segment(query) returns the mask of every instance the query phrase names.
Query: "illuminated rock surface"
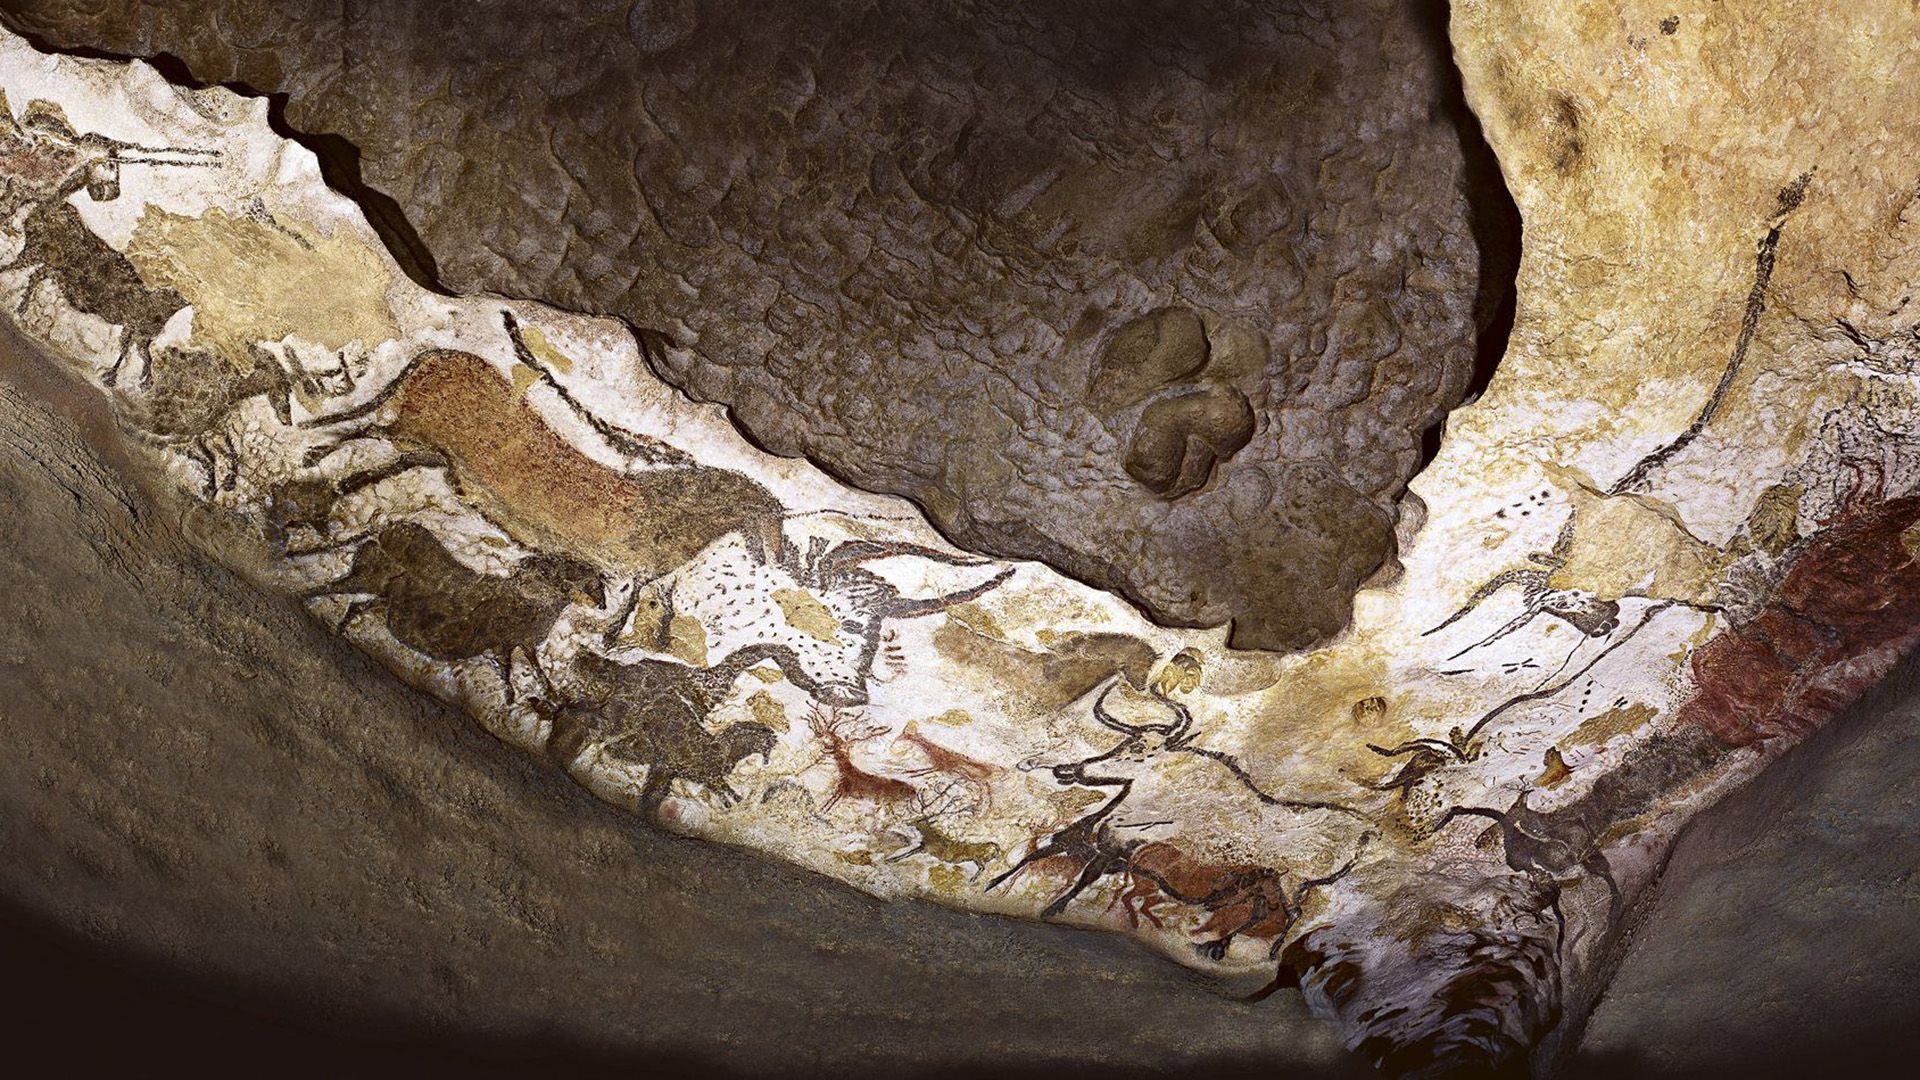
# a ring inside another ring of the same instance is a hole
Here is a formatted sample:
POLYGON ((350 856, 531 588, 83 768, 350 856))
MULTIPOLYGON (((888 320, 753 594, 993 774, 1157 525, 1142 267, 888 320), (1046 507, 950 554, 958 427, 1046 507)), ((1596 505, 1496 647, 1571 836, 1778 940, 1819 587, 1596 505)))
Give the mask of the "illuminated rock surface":
MULTIPOLYGON (((461 705, 499 739, 546 757, 602 797, 673 829, 766 851, 875 893, 1118 930, 1221 976, 1289 982, 1362 1053, 1396 1072, 1545 1066, 1564 1053, 1618 958, 1622 925, 1688 818, 1825 722, 1888 670, 1920 631, 1913 359, 1914 15, 1888 3, 1823 12, 1460 3, 1452 32, 1465 85, 1528 226, 1513 344, 1483 399, 1453 414, 1441 452, 1413 485, 1426 517, 1402 549, 1403 574, 1358 594, 1351 629, 1322 650, 1287 656, 1227 650, 1223 633, 1159 629, 1116 600, 1036 564, 978 560, 948 548, 907 503, 844 488, 803 462, 770 457, 657 380, 624 327, 523 302, 434 296, 401 275, 353 204, 324 190, 312 158, 266 129, 263 105, 216 91, 180 93, 145 68, 49 59, 9 41, 0 68, 16 127, 3 150, 14 264, 1 279, 24 327, 102 389, 197 511, 280 545, 262 573, 414 684, 461 705)), ((1155 364, 1193 331, 1162 315, 1126 346, 1155 364)), ((1232 410, 1190 407, 1232 441, 1232 410)))
POLYGON ((1437 7, 1376 0, 1245 5, 1203 3, 737 4, 549 5, 530 23, 520 2, 374 4, 240 2, 166 6, 10 3, 13 20, 55 42, 184 59, 197 79, 287 93, 290 125, 349 139, 368 184, 398 201, 449 288, 537 298, 571 310, 616 315, 679 345, 653 357, 657 372, 694 396, 726 403, 758 445, 801 455, 860 488, 913 498, 949 538, 974 551, 1043 561, 1184 625, 1236 624, 1241 645, 1298 648, 1341 629, 1356 586, 1391 560, 1398 499, 1421 459, 1422 437, 1468 389, 1477 319, 1490 321, 1512 273, 1511 207, 1483 175, 1484 205, 1470 205, 1465 183, 1492 161, 1464 122, 1437 7))

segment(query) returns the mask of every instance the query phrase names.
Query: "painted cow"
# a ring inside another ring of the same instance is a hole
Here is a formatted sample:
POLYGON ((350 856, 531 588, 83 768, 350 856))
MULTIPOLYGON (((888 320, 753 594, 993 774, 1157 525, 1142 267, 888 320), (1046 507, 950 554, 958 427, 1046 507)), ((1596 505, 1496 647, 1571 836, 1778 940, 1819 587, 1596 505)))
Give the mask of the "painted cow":
POLYGON ((868 564, 887 559, 915 559, 953 567, 984 567, 992 564, 910 543, 866 540, 829 541, 813 537, 803 549, 787 543, 769 558, 761 558, 744 543, 722 542, 651 589, 658 605, 628 634, 694 662, 757 647, 767 649, 788 679, 826 707, 864 706, 875 662, 890 637, 886 622, 928 616, 984 595, 1007 580, 1014 568, 1003 568, 985 580, 925 597, 908 596, 868 564))

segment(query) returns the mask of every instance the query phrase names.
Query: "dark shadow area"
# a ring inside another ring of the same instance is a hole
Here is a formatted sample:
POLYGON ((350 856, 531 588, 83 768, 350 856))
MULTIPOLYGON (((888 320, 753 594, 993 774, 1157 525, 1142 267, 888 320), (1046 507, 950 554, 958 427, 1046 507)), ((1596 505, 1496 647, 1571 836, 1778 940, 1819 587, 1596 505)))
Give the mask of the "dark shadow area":
POLYGON ((56 1064, 66 1076, 152 1075, 190 1069, 202 1075, 272 1074, 298 1076, 458 1074, 477 1077, 603 1075, 621 1072, 652 1076, 726 1076, 708 1063, 665 1055, 625 1059, 571 1045, 559 1037, 508 1039, 481 1033, 425 1030, 393 1019, 316 1016, 309 1003, 264 988, 240 986, 105 946, 6 901, 0 901, 0 955, 6 958, 11 988, 0 1027, 10 1047, 34 1049, 11 1065, 31 1075, 56 1064))
MULTIPOLYGON (((1480 286, 1475 305, 1477 332, 1474 369, 1461 404, 1474 402, 1485 392, 1506 352, 1516 316, 1518 271, 1521 259, 1523 222, 1504 180, 1498 160, 1465 97, 1462 77, 1452 60, 1448 29, 1450 6, 1447 0, 1420 0, 1412 7, 1440 62, 1442 94, 1434 106, 1434 117, 1448 122, 1458 134, 1465 164, 1463 182, 1470 209, 1470 222, 1480 255, 1480 286)), ((1421 471, 1438 455, 1447 423, 1444 418, 1423 432, 1421 471)))
MULTIPOLYGON (((664 1051, 619 1053, 582 1046, 557 1033, 510 1037, 469 1030, 427 1027, 390 1015, 341 1016, 273 988, 244 986, 100 944, 0 899, 0 955, 6 958, 11 992, 0 997, 0 1033, 14 1049, 8 1063, 24 1075, 141 1076, 187 1073, 202 1076, 377 1077, 426 1076, 495 1077, 612 1076, 765 1079, 846 1075, 797 1063, 777 1071, 738 1070, 692 1055, 664 1051)), ((1011 1062, 991 1066, 991 1075, 1015 1080, 1146 1080, 1170 1074, 1145 1066, 1023 1066, 1011 1062)), ((1180 1070, 1179 1075, 1200 1080, 1366 1077, 1369 1070, 1303 1072, 1245 1060, 1180 1070)), ((979 1077, 984 1071, 978 1063, 965 1067, 885 1070, 901 1080, 979 1077)))
POLYGON ((1563 1075, 1578 1080, 1631 1076, 1688 1080, 1819 1076, 1858 1077, 1912 1075, 1920 1056, 1920 871, 1920 657, 1912 655, 1840 717, 1768 766, 1764 773, 1690 822, 1675 845, 1654 907, 1633 931, 1633 943, 1589 1020, 1585 1048, 1575 1052, 1563 1075))
POLYGON ((1910 1032, 1888 1029, 1858 1037, 1837 1038, 1823 1045, 1806 1047, 1788 1054, 1768 1053, 1747 1061, 1706 1068, 1664 1068, 1647 1054, 1614 1052, 1578 1056, 1559 1076, 1559 1080, 1706 1080, 1799 1080, 1803 1078, 1831 1078, 1835 1080, 1865 1080, 1869 1078, 1911 1076, 1920 1062, 1920 1053, 1910 1032))

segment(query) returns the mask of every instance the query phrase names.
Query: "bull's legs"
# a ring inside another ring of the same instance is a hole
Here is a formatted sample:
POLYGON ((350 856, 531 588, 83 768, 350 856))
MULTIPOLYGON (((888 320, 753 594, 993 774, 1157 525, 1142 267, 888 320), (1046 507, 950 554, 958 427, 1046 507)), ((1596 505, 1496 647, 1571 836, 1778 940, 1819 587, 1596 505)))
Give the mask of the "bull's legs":
POLYGON ((334 632, 342 634, 360 618, 382 606, 385 601, 376 597, 355 601, 350 604, 336 624, 334 632))
POLYGON ((217 483, 220 490, 232 491, 237 483, 238 469, 240 458, 239 450, 234 441, 231 429, 223 426, 220 432, 220 452, 214 452, 213 457, 216 467, 223 462, 226 467, 224 478, 217 483))
POLYGON ((186 444, 186 455, 206 473, 202 496, 211 502, 218 489, 217 454, 209 440, 209 436, 203 434, 192 439, 186 444))
POLYGON ((1080 893, 1111 871, 1109 860, 1103 856, 1097 855, 1086 863, 1073 885, 1051 902, 1042 912, 1042 917, 1049 918, 1059 915, 1080 893))
MULTIPOLYGON (((24 285, 19 299, 16 305, 16 315, 24 317, 28 307, 34 296, 36 287, 44 275, 45 271, 43 266, 36 266, 29 274, 24 285)), ((15 269, 20 260, 16 260, 13 264, 0 269, 0 271, 15 269)), ((115 367, 116 371, 119 365, 117 360, 115 367)))
POLYGON ((626 597, 611 616, 607 627, 602 636, 603 649, 610 650, 614 647, 637 608, 640 594, 644 585, 635 577, 626 597))
POLYGON ((604 652, 616 648, 636 610, 643 592, 651 587, 661 603, 665 613, 654 641, 648 643, 651 648, 665 650, 671 643, 671 631, 673 615, 673 588, 671 584, 662 585, 658 576, 642 580, 636 575, 627 596, 612 614, 602 635, 602 647, 604 652))
MULTIPOLYGON (((139 378, 140 387, 144 392, 151 389, 153 378, 152 334, 143 337, 135 333, 131 326, 122 330, 126 346, 122 354, 123 360, 126 355, 138 352, 141 360, 139 378)), ((156 327, 153 332, 158 333, 160 327, 156 327)))
POLYGON ((187 442, 185 452, 206 474, 203 490, 205 499, 212 501, 220 491, 232 491, 237 482, 238 466, 238 450, 233 441, 231 432, 223 429, 218 435, 206 433, 196 436, 187 442), (222 464, 226 472, 222 476, 222 464))
POLYGON ((101 377, 102 386, 112 388, 116 385, 130 349, 130 342, 123 341, 122 346, 117 352, 113 363, 101 377))
POLYGON ((1256 896, 1248 905, 1247 913, 1238 924, 1218 937, 1195 945, 1196 951, 1201 955, 1216 962, 1223 960, 1235 939, 1250 928, 1256 925, 1267 916, 1266 904, 1256 896))
POLYGON ((555 689, 552 682, 539 658, 538 647, 536 646, 523 647, 523 651, 540 687, 541 695, 554 695, 555 689))

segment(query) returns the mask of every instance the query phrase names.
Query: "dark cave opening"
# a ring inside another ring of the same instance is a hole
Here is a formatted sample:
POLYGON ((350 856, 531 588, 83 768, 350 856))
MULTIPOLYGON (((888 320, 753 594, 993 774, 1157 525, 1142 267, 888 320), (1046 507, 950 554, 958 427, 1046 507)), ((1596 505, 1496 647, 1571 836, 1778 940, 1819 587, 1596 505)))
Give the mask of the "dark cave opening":
MULTIPOLYGON (((1443 95, 1434 105, 1434 118, 1452 124, 1458 136, 1465 161, 1464 186, 1470 209, 1470 223, 1480 254, 1479 292, 1475 304, 1477 333, 1473 372, 1460 405, 1474 402, 1485 392, 1507 350, 1516 315, 1518 273, 1522 247, 1523 221, 1479 120, 1468 105, 1460 72, 1452 60, 1448 29, 1450 5, 1446 0, 1426 0, 1414 6, 1420 24, 1440 60, 1443 95)), ((1447 424, 1444 416, 1423 432, 1421 472, 1437 457, 1447 424)))

